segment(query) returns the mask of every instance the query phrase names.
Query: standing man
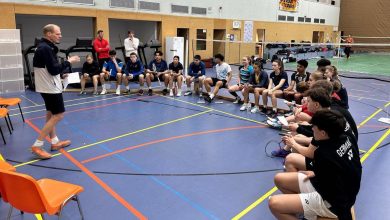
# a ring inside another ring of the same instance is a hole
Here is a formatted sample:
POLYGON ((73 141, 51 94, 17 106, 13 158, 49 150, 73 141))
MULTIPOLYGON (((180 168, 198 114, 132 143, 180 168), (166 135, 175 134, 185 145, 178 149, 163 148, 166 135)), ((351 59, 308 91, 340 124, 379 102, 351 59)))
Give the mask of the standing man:
POLYGON ((134 53, 138 55, 138 53, 139 39, 134 37, 135 34, 133 30, 129 30, 128 33, 128 39, 127 37, 124 41, 125 53, 125 62, 126 64, 129 62, 131 53, 134 53))
POLYGON ((94 49, 98 56, 98 61, 100 69, 102 69, 104 63, 109 61, 110 59, 109 54, 110 46, 107 40, 103 39, 103 30, 99 30, 97 33, 97 38, 94 40, 93 45, 94 49))
MULTIPOLYGON (((43 37, 38 45, 33 59, 33 63, 35 78, 36 91, 39 92, 44 100, 47 112, 46 113, 46 122, 34 144, 31 146, 32 153, 41 159, 48 159, 52 157, 52 155, 43 149, 45 136, 49 135, 51 139, 51 150, 58 150, 71 144, 70 140, 61 141, 57 138, 55 125, 60 121, 61 121, 64 116, 65 108, 62 93, 63 89, 60 74, 73 63, 80 62, 79 56, 68 57, 68 60, 59 64, 57 55, 58 49, 54 44, 59 44, 62 37, 60 27, 53 24, 48 24, 43 29, 43 37)), ((63 77, 67 77, 65 74, 63 77)))
POLYGON ((344 42, 347 42, 345 43, 349 45, 346 45, 346 46, 344 50, 345 53, 347 57, 347 59, 349 59, 351 51, 351 44, 355 43, 354 42, 354 39, 350 36, 352 35, 347 35, 349 36, 345 39, 340 39, 344 42))

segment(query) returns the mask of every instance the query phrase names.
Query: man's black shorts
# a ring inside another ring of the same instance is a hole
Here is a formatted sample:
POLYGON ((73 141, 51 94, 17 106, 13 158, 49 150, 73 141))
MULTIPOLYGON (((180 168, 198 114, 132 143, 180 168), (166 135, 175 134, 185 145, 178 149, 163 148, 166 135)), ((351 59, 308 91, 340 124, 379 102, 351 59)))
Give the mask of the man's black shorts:
POLYGON ((215 86, 218 81, 221 81, 223 83, 221 87, 222 88, 227 88, 227 81, 225 80, 221 80, 216 78, 212 78, 213 83, 212 84, 211 86, 215 86))
POLYGON ((53 115, 65 112, 65 110, 63 98, 62 93, 51 94, 45 93, 41 93, 41 95, 45 103, 46 109, 46 110, 51 112, 53 115))

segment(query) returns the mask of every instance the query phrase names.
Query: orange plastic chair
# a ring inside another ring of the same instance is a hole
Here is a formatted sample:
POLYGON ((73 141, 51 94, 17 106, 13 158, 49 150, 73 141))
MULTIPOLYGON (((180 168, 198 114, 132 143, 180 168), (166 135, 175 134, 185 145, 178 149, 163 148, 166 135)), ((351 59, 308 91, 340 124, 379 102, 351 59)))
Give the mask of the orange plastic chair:
POLYGON ((27 213, 38 214, 44 219, 43 213, 46 213, 50 215, 58 215, 59 219, 61 218, 62 210, 65 205, 71 200, 77 201, 78 208, 82 219, 84 218, 78 196, 84 189, 80 186, 50 179, 44 179, 36 180, 28 175, 4 170, 0 170, 0 182, 4 195, 3 200, 11 204, 7 219, 11 219, 12 211, 15 208, 27 213))
MULTIPOLYGON (((8 122, 7 118, 8 114, 8 110, 4 108, 0 108, 0 118, 4 118, 6 122, 8 129, 10 133, 11 134, 12 134, 9 123, 8 122)), ((1 128, 1 125, 0 127, 0 131, 4 144, 6 144, 6 143, 3 132, 1 128)))
POLYGON ((18 105, 20 112, 23 122, 25 122, 25 121, 22 110, 20 105, 21 101, 21 99, 19 98, 1 98, 0 96, 0 106, 4 106, 5 107, 18 105))

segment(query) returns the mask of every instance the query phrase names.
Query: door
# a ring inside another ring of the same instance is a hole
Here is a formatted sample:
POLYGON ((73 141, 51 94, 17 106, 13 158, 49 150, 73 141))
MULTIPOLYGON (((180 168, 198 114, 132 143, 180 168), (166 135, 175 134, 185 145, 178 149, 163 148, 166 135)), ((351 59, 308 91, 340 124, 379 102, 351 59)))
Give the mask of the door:
POLYGON ((189 29, 187 28, 178 28, 177 31, 177 37, 183 37, 184 39, 183 51, 184 51, 183 57, 180 57, 180 62, 183 64, 184 68, 184 74, 187 73, 187 68, 192 59, 189 54, 189 29))
POLYGON ((220 42, 226 40, 226 30, 222 29, 214 29, 214 33, 213 38, 214 42, 213 43, 213 55, 220 53, 221 54, 225 54, 225 42, 220 42))
POLYGON ((256 55, 261 58, 264 58, 264 50, 265 34, 265 29, 257 29, 256 34, 256 55))
POLYGON ((180 57, 180 61, 184 56, 184 38, 182 37, 166 37, 166 53, 165 51, 166 56, 165 57, 168 64, 172 62, 174 56, 178 56, 180 57))

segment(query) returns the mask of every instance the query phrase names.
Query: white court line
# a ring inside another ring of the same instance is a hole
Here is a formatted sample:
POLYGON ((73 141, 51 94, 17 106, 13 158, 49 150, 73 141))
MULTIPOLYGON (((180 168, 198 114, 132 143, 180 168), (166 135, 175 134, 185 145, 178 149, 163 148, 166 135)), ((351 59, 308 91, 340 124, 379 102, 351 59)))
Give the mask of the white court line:
POLYGON ((38 106, 40 105, 30 99, 22 95, 20 96, 29 101, 36 106, 38 106))

